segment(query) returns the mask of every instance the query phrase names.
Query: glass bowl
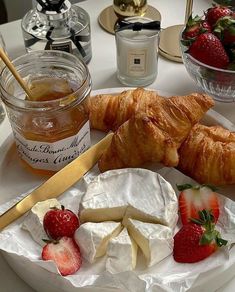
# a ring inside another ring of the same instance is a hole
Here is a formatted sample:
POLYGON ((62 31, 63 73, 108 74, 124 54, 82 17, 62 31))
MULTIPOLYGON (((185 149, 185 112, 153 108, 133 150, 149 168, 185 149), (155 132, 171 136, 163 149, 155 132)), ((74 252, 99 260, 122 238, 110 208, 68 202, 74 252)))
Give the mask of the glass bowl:
POLYGON ((182 55, 182 59, 187 71, 194 81, 207 93, 212 96, 215 100, 223 102, 231 102, 235 101, 235 71, 229 70, 219 69, 202 63, 191 56, 186 52, 188 48, 182 44, 180 39, 180 44, 182 55))

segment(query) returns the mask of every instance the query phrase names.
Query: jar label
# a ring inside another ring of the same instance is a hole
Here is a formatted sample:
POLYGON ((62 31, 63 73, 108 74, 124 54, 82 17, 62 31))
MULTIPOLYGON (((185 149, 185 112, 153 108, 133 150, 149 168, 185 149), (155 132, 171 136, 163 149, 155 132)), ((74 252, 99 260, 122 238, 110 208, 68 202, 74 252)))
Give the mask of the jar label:
POLYGON ((146 63, 147 49, 138 50, 134 49, 136 50, 129 50, 128 53, 128 74, 132 76, 142 76, 146 74, 146 63))
POLYGON ((90 130, 89 121, 87 121, 83 127, 79 131, 76 135, 63 139, 53 143, 43 142, 28 140, 18 133, 19 132, 14 131, 14 135, 18 152, 20 157, 24 160, 32 167, 38 169, 57 171, 64 167, 66 165, 88 149, 90 146, 90 130))
POLYGON ((59 50, 64 51, 70 53, 72 53, 72 45, 70 41, 69 42, 59 43, 56 44, 52 43, 51 43, 49 47, 51 51, 52 50, 59 50))

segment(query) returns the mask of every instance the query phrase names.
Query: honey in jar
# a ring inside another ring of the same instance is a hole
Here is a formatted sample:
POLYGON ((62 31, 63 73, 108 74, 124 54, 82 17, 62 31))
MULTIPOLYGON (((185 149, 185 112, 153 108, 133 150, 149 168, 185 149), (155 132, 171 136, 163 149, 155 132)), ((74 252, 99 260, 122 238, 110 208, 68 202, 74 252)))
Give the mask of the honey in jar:
POLYGON ((16 143, 17 148, 20 158, 35 170, 39 170, 45 172, 52 172, 57 171, 88 149, 90 145, 90 130, 87 110, 86 109, 86 99, 90 93, 91 85, 89 72, 85 64, 74 56, 67 53, 55 51, 39 51, 30 53, 15 60, 15 65, 21 75, 25 80, 32 94, 32 98, 25 97, 24 93, 7 69, 2 73, 1 87, 2 97, 5 103, 16 143))

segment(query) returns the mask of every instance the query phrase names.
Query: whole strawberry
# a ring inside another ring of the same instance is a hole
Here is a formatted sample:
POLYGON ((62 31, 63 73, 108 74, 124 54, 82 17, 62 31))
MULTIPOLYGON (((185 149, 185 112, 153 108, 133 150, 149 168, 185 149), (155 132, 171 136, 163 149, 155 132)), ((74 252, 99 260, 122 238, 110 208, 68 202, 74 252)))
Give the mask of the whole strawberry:
POLYGON ((234 18, 230 16, 225 16, 218 21, 213 31, 218 37, 220 39, 224 46, 234 47, 235 45, 235 18, 234 18))
POLYGON ((62 237, 60 240, 56 241, 48 241, 47 244, 43 247, 42 254, 42 259, 46 261, 49 260, 53 260, 55 263, 62 276, 65 276, 70 275, 74 273, 81 268, 82 261, 79 247, 73 239, 68 237, 62 237))
POLYGON ((220 18, 224 17, 225 16, 232 15, 233 13, 233 11, 229 8, 224 6, 220 6, 219 5, 212 7, 207 10, 205 14, 205 18, 211 26, 214 26, 220 18))
POLYGON ((207 22, 200 17, 199 16, 195 16, 193 19, 192 15, 191 15, 188 20, 185 28, 182 35, 184 45, 190 45, 196 38, 199 34, 206 32, 211 32, 211 28, 208 22, 207 22))
POLYGON ((200 261, 208 257, 213 253, 220 247, 227 244, 227 241, 221 238, 219 232, 214 229, 213 217, 209 211, 204 210, 199 213, 200 220, 193 220, 193 222, 185 225, 178 231, 174 237, 174 241, 173 256, 175 261, 183 263, 192 263, 200 261))
POLYGON ((65 209, 63 205, 61 209, 53 208, 46 213, 43 220, 43 226, 45 231, 49 237, 50 238, 56 240, 64 236, 71 237, 75 234, 74 233, 79 226, 79 220, 77 216, 71 211, 67 209, 65 209))
POLYGON ((213 34, 212 33, 206 32, 207 33, 200 34, 192 44, 189 48, 188 53, 196 59, 201 62, 216 68, 225 68, 228 66, 229 62, 229 58, 220 40, 213 34))

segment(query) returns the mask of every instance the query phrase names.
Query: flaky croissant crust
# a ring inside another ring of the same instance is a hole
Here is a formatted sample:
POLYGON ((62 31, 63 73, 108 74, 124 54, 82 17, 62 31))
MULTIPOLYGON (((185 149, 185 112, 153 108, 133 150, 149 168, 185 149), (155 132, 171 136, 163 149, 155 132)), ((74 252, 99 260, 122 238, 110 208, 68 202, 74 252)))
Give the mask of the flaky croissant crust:
POLYGON ((177 96, 162 100, 160 103, 155 103, 149 106, 146 111, 138 114, 134 114, 131 118, 121 125, 114 134, 111 145, 104 152, 99 162, 99 167, 101 171, 118 168, 140 166, 147 162, 161 162, 167 166, 176 166, 178 163, 178 155, 177 150, 189 133, 193 125, 200 120, 206 111, 213 105, 213 101, 208 95, 192 94, 187 96, 177 96))
POLYGON ((193 178, 200 183, 207 183, 215 185, 226 185, 235 183, 235 133, 231 132, 220 126, 216 126, 208 127, 197 123, 191 130, 187 138, 182 145, 179 150, 180 159, 178 169, 187 175, 193 178))
POLYGON ((156 91, 146 90, 142 88, 137 88, 133 90, 126 90, 120 93, 115 95, 107 94, 102 94, 90 97, 87 104, 88 109, 89 113, 89 117, 91 128, 103 131, 115 130, 126 121, 134 114, 141 112, 146 112, 146 111, 150 104, 154 103, 159 104, 164 98, 158 95, 156 91))
POLYGON ((163 131, 158 127, 155 124, 154 120, 149 117, 144 113, 134 116, 119 127, 117 131, 115 132, 110 146, 105 150, 98 163, 99 168, 101 172, 112 169, 128 167, 137 167, 146 162, 161 162, 168 166, 176 166, 178 163, 178 159, 177 146, 169 134, 163 131))

